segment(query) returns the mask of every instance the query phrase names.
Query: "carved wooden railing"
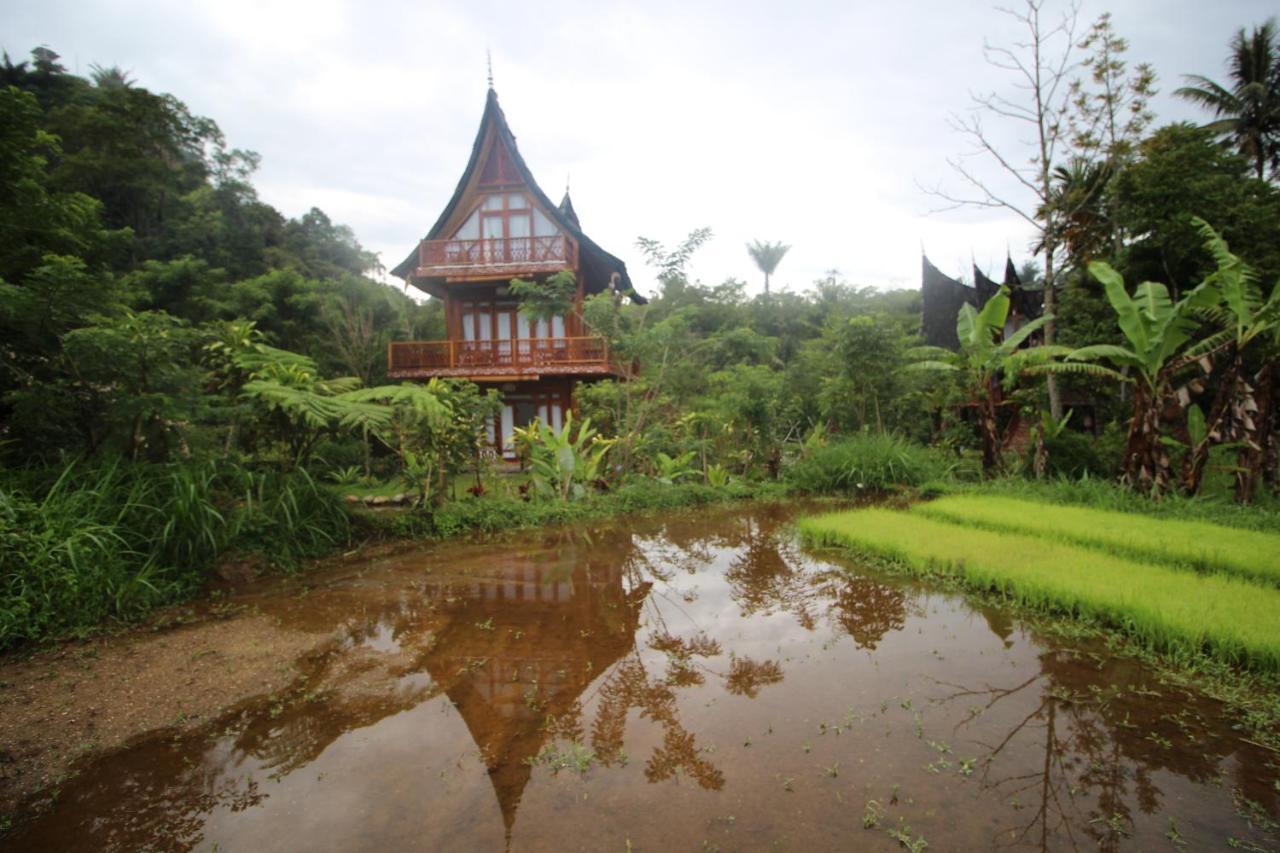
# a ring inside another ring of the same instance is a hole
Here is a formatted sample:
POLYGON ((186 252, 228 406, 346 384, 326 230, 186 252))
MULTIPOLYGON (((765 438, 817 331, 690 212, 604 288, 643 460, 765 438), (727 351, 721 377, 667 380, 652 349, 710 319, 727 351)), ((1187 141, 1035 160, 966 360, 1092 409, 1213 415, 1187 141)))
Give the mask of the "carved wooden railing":
POLYGON ((551 236, 538 236, 486 239, 421 241, 419 247, 419 269, 425 272, 461 268, 509 266, 556 269, 574 266, 574 244, 563 233, 551 236))
POLYGON ((390 342, 388 352, 388 373, 393 374, 404 371, 458 371, 475 370, 479 372, 502 370, 537 372, 550 369, 568 373, 581 368, 596 371, 619 371, 610 361, 608 344, 602 336, 530 338, 508 340, 403 342, 390 342))

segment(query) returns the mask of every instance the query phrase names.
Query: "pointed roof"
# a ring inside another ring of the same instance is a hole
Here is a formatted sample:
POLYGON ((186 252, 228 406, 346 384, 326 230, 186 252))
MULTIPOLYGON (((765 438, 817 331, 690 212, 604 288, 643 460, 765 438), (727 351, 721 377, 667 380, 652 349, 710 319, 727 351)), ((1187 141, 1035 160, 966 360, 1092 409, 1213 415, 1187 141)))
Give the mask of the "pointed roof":
POLYGON ((975 289, 947 276, 939 270, 922 253, 922 334, 927 345, 943 347, 954 350, 959 349, 959 340, 956 330, 956 320, 962 305, 967 303, 978 307, 978 293, 975 289))
MULTIPOLYGON (((629 293, 635 301, 643 303, 645 299, 634 292, 624 262, 606 251, 584 234, 570 203, 565 210, 554 204, 539 186, 519 152, 516 141, 498 101, 496 92, 491 86, 487 92, 485 108, 467 165, 451 198, 424 239, 431 240, 448 238, 443 232, 465 197, 477 169, 483 167, 486 172, 491 168, 504 169, 509 165, 540 207, 578 243, 584 277, 600 282, 598 289, 603 289, 615 272, 619 277, 619 290, 629 293), (499 149, 482 164, 481 160, 490 131, 494 136, 494 149, 499 149), (493 165, 498 158, 505 162, 500 165, 493 165)), ((416 246, 405 259, 391 271, 393 275, 410 281, 417 266, 418 251, 416 246)))
POLYGON ((572 203, 568 189, 567 188, 558 208, 562 215, 576 226, 579 226, 579 220, 572 203))
POLYGON ((1043 314, 1044 293, 1042 289, 1030 288, 1023 285, 1017 270, 1010 256, 1007 256, 1004 280, 1004 284, 1009 288, 1012 307, 1019 314, 1029 319, 1036 319, 1043 314))
POLYGON ((1004 276, 1004 284, 1012 289, 1020 289, 1022 285, 1019 275, 1010 255, 1006 255, 1006 266, 1004 276))
POLYGON ((1001 285, 989 277, 974 262, 973 269, 975 288, 977 291, 979 304, 984 304, 988 300, 999 292, 1001 285))

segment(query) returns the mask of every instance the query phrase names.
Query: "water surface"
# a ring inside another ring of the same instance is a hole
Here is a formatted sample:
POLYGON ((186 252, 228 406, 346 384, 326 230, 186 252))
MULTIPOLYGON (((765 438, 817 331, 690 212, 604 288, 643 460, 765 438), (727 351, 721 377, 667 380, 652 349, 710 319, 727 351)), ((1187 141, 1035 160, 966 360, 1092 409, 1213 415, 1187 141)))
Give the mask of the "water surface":
POLYGON ((85 766, 48 813, 8 840, 18 849, 393 850, 897 850, 926 840, 930 850, 1226 849, 1231 842, 1272 850, 1280 841, 1268 828, 1278 809, 1276 756, 1247 742, 1212 700, 1167 686, 1135 661, 1110 657, 1103 648, 1040 636, 1005 613, 822 553, 803 552, 786 532, 794 507, 708 509, 427 547, 310 578, 311 588, 259 594, 252 603, 284 626, 329 637, 302 664, 304 676, 288 694, 261 697, 197 733, 159 733, 85 766))

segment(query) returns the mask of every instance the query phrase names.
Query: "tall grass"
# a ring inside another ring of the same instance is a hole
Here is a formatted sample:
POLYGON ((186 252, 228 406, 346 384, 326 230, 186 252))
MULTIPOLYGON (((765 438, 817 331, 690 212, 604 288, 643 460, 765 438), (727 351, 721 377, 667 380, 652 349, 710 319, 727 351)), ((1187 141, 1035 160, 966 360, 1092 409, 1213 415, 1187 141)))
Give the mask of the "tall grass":
POLYGON ((38 473, 13 474, 0 483, 0 648, 53 635, 84 630, 105 621, 136 619, 154 608, 190 595, 204 582, 216 560, 239 552, 260 551, 274 564, 289 566, 300 558, 321 553, 349 536, 350 520, 338 499, 304 474, 259 473, 211 462, 157 466, 71 464, 43 483, 38 473))
POLYGON ((915 513, 870 509, 806 518, 797 523, 801 534, 809 543, 843 547, 886 556, 921 574, 941 573, 958 577, 974 588, 997 591, 1023 604, 1043 609, 1097 618, 1157 650, 1179 656, 1207 652, 1228 662, 1274 672, 1280 669, 1280 591, 1222 575, 1200 575, 1036 537, 981 530, 927 518, 915 513))
POLYGON ((957 495, 914 506, 911 511, 935 519, 994 530, 1035 535, 1101 549, 1137 559, 1180 564, 1202 571, 1223 571, 1272 584, 1280 584, 1280 535, 1227 527, 1200 521, 1164 519, 1078 506, 1062 506, 993 495, 957 495))
POLYGON ((938 453, 891 434, 863 433, 810 450, 806 456, 787 469, 786 480, 792 487, 807 492, 875 493, 901 486, 913 486, 948 475, 952 466, 943 462, 938 453))

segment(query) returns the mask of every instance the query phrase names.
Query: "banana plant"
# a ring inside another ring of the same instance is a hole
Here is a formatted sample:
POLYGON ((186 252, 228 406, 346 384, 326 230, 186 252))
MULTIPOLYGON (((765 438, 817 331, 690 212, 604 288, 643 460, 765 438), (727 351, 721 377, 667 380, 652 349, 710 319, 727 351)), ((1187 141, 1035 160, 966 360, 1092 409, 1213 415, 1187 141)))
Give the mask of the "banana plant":
POLYGON ((1263 456, 1261 449, 1270 436, 1266 417, 1261 416, 1270 402, 1265 398, 1270 372, 1274 370, 1275 354, 1274 349, 1265 357, 1262 370, 1251 376, 1245 369, 1244 352, 1256 342, 1274 342, 1280 332, 1280 286, 1273 288, 1270 297, 1264 301, 1254 269, 1230 251, 1228 245, 1206 221, 1197 218, 1193 220, 1218 268, 1205 279, 1220 291, 1222 302, 1201 312, 1202 317, 1218 326, 1220 331, 1206 340, 1200 349, 1211 352, 1217 349, 1224 364, 1207 414, 1202 419, 1204 428, 1193 435, 1185 456, 1182 471, 1183 488, 1190 494, 1198 494, 1211 447, 1232 442, 1237 447, 1236 498, 1243 503, 1251 499, 1263 456))
POLYGON ((696 476, 698 472, 691 464, 697 452, 691 450, 677 456, 673 457, 663 452, 657 452, 655 460, 658 481, 667 485, 672 485, 683 479, 696 476))
POLYGON ((563 501, 586 496, 586 486, 599 479, 604 457, 617 440, 600 438, 591 426, 589 418, 584 419, 575 433, 572 412, 566 414, 563 427, 558 431, 538 420, 539 440, 532 448, 530 474, 535 490, 541 494, 554 496, 563 501))
POLYGON ((1010 309, 1008 289, 1003 287, 978 310, 968 304, 961 306, 956 327, 961 349, 955 352, 940 347, 917 347, 906 354, 915 361, 907 367, 917 370, 933 370, 953 374, 959 378, 967 399, 977 405, 983 449, 983 469, 988 475, 999 469, 1001 441, 997 413, 1006 392, 1011 390, 1026 376, 1056 373, 1112 374, 1105 368, 1080 362, 1072 364, 1058 360, 1071 350, 1060 346, 1022 346, 1052 319, 1052 315, 1045 315, 1027 323, 1005 337, 1004 332, 1010 309))
POLYGON ((1133 410, 1122 465, 1122 480, 1158 498, 1170 486, 1171 474, 1167 446, 1160 441, 1162 412, 1165 406, 1177 403, 1183 411, 1189 403, 1188 389, 1175 386, 1189 369, 1201 364, 1216 344, 1213 340, 1192 345, 1192 338, 1201 325, 1198 314, 1217 305, 1221 294, 1215 282, 1208 278, 1175 303, 1164 283, 1142 282, 1130 297, 1121 274, 1103 261, 1093 261, 1087 269, 1102 284, 1128 346, 1101 344, 1076 349, 1067 356, 1068 363, 1107 361, 1117 368, 1130 368, 1129 376, 1112 371, 1112 377, 1134 383, 1133 410))

